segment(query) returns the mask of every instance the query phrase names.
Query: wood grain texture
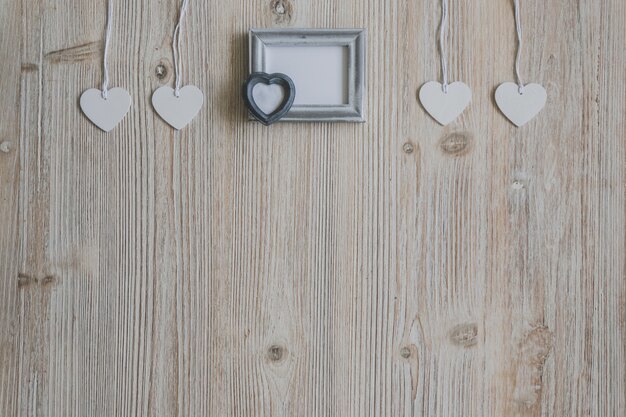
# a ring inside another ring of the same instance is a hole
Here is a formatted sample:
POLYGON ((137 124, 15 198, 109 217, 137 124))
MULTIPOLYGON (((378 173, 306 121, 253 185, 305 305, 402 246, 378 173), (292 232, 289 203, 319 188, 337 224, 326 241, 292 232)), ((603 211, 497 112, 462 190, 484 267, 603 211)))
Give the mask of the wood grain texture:
POLYGON ((521 8, 526 41, 521 70, 526 79, 546 86, 549 102, 537 119, 517 130, 497 110, 492 96, 498 83, 512 80, 515 45, 512 0, 450 2, 449 52, 450 80, 462 80, 472 87, 473 103, 454 124, 440 128, 422 109, 415 97, 420 84, 438 78, 437 33, 440 9, 438 1, 381 0, 272 0, 191 2, 184 38, 184 83, 193 83, 205 91, 205 108, 181 133, 170 128, 153 112, 149 97, 158 86, 173 83, 171 41, 178 1, 115 1, 110 69, 112 86, 127 87, 134 101, 128 116, 110 135, 100 132, 79 112, 78 97, 83 90, 100 85, 105 3, 80 0, 1 0, 0 117, 0 416, 337 416, 616 417, 626 415, 626 203, 625 199, 626 127, 626 5, 623 0, 524 0, 521 8), (249 27, 367 27, 368 116, 366 124, 278 124, 268 128, 248 121, 238 91, 246 75, 249 27))

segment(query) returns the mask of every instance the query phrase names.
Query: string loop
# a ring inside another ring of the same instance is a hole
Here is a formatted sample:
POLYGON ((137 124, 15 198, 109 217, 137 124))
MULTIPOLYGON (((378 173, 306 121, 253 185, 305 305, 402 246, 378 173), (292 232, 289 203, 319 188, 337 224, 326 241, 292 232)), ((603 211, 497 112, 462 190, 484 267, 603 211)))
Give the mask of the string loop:
POLYGON ((180 54, 181 56, 180 49, 181 43, 180 38, 183 26, 183 19, 186 13, 189 4, 189 0, 183 0, 181 6, 179 14, 179 19, 174 31, 172 43, 173 54, 174 56, 175 80, 175 88, 174 93, 176 97, 180 96, 181 77, 182 67, 181 69, 180 54))
POLYGON ((440 26, 439 39, 440 55, 442 78, 442 88, 444 93, 447 94, 448 90, 447 63, 445 44, 445 31, 447 23, 448 13, 448 0, 442 0, 442 10, 440 26))
POLYGON ((111 34, 112 16, 112 0, 108 0, 107 9, 107 18, 105 39, 104 46, 103 69, 102 95, 104 99, 108 99, 108 87, 109 83, 108 66, 107 60, 108 52, 110 41, 111 34))
POLYGON ((520 13, 519 0, 514 0, 514 6, 515 22, 518 42, 515 63, 515 68, 516 78, 518 86, 518 91, 520 95, 524 93, 524 83, 520 74, 520 64, 522 49, 522 31, 520 13))

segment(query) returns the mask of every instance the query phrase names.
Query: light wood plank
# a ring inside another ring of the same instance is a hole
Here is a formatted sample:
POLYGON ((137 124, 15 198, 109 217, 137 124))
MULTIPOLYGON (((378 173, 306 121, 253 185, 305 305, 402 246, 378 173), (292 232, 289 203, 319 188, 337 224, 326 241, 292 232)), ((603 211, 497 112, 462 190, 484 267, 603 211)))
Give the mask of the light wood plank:
POLYGON ((467 82, 474 92, 471 106, 454 124, 441 128, 423 111, 416 98, 418 86, 439 76, 437 40, 439 1, 376 0, 283 0, 191 2, 183 44, 184 82, 202 87, 207 101, 198 118, 181 132, 172 131, 152 110, 149 97, 158 86, 174 83, 170 42, 180 2, 115 2, 110 69, 113 84, 129 89, 134 102, 125 120, 110 135, 98 131, 81 115, 76 101, 84 89, 100 85, 104 2, 29 0, 2 3, 2 109, 19 108, 19 119, 6 109, 0 116, 0 410, 2 416, 456 416, 617 416, 626 414, 626 283, 625 246, 626 76, 624 51, 626 6, 622 0, 569 2, 522 1, 525 43, 522 68, 525 79, 546 85, 550 102, 535 121, 517 130, 496 109, 492 94, 499 82, 512 80, 515 42, 512 1, 450 2, 449 51, 450 79, 467 82), (368 29, 368 122, 364 124, 280 124, 267 128, 248 121, 238 92, 247 70, 247 30, 252 27, 364 27, 368 29))
POLYGON ((0 15, 0 36, 3 40, 2 55, 0 62, 0 105, 3 110, 0 114, 0 414, 10 416, 16 415, 18 410, 18 379, 21 347, 18 340, 20 316, 18 297, 18 287, 29 286, 32 282, 31 277, 21 273, 19 260, 21 256, 18 236, 18 232, 20 175, 20 121, 18 108, 22 74, 27 74, 33 70, 33 66, 21 65, 20 52, 18 47, 20 37, 20 4, 16 2, 2 1, 0 5, 3 11, 0 15))

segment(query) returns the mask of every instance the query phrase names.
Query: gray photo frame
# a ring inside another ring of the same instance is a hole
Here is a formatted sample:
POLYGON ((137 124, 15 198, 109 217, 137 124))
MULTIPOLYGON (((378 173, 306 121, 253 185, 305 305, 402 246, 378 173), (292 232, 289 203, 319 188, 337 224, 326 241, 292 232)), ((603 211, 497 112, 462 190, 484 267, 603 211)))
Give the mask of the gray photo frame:
POLYGON ((347 87, 346 92, 347 104, 321 104, 307 105, 295 103, 281 121, 314 122, 365 122, 366 109, 365 105, 366 73, 365 69, 366 29, 251 29, 249 33, 249 67, 250 73, 261 72, 268 72, 267 57, 268 49, 274 46, 288 47, 325 46, 347 46, 347 87))

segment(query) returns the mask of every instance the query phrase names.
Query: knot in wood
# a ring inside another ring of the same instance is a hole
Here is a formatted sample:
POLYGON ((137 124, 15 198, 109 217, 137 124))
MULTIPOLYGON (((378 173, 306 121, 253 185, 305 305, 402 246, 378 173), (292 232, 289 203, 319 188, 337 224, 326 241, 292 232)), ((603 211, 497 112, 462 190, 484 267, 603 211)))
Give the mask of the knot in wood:
POLYGON ((477 324, 473 323, 464 323, 453 327, 449 333, 449 339, 453 344, 467 348, 476 345, 478 342, 478 328, 477 324))
POLYGON ((285 14, 286 11, 284 5, 285 4, 280 1, 276 1, 274 5, 274 13, 278 15, 282 15, 285 14))
POLYGON ((46 275, 42 280, 42 285, 47 286, 49 285, 53 285, 57 280, 57 278, 53 275, 46 275))
POLYGON ((294 7, 290 0, 272 0, 270 4, 270 8, 272 13, 274 17, 274 23, 278 25, 284 25, 290 23, 292 19, 294 11, 294 7))
POLYGON ((402 347, 400 351, 400 354, 402 358, 407 359, 411 357, 411 350, 409 347, 405 346, 406 347, 402 347))
POLYGON ((272 345, 268 350, 267 356, 270 361, 275 362, 280 362, 283 357, 285 352, 283 347, 276 345, 272 345))
POLYGON ((442 139, 440 145, 443 151, 447 154, 455 156, 460 156, 466 154, 470 149, 471 141, 471 137, 469 133, 461 132, 455 132, 447 135, 442 139))
POLYGON ((539 325, 524 335, 522 339, 519 343, 519 350, 517 359, 515 362, 517 366, 513 396, 514 401, 528 409, 532 407, 538 407, 541 402, 542 389, 544 381, 543 376, 543 369, 545 362, 553 347, 554 341, 554 335, 545 325, 539 325))
POLYGON ((520 343, 520 356, 525 362, 536 366, 539 368, 543 367, 544 362, 552 349, 554 341, 554 334, 545 326, 541 325, 528 332, 520 343))
POLYGON ((32 283, 37 283, 37 278, 24 273, 18 273, 18 278, 17 276, 18 284, 18 288, 22 288, 27 286, 31 284, 32 283))
POLYGON ((160 64, 157 65, 155 69, 155 73, 156 77, 160 80, 164 79, 167 75, 168 71, 166 66, 165 65, 160 63, 160 64))
POLYGON ((525 188, 525 186, 523 182, 518 180, 515 180, 512 185, 512 188, 515 190, 520 190, 524 188, 525 188))
POLYGON ((0 144, 0 151, 4 153, 8 153, 11 151, 12 147, 12 143, 9 141, 5 141, 0 144))

